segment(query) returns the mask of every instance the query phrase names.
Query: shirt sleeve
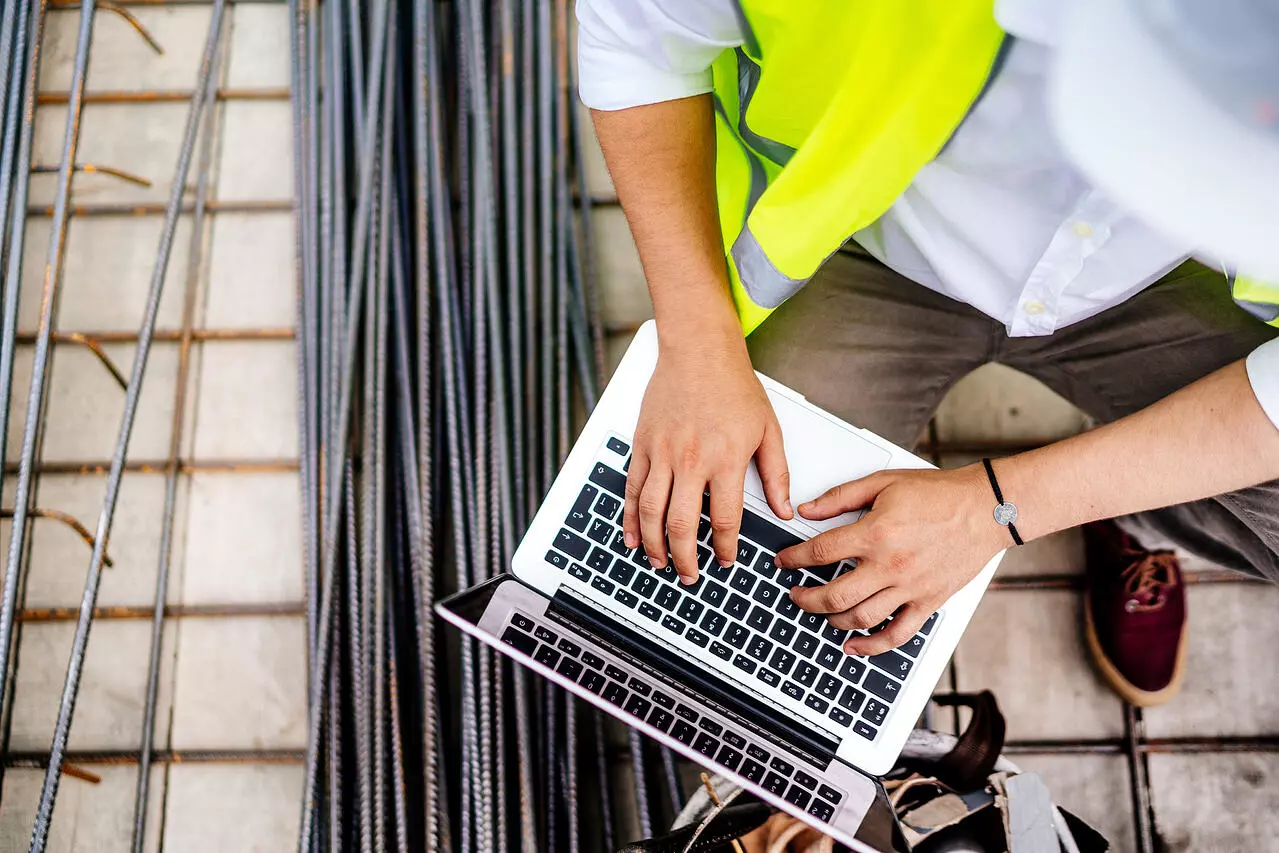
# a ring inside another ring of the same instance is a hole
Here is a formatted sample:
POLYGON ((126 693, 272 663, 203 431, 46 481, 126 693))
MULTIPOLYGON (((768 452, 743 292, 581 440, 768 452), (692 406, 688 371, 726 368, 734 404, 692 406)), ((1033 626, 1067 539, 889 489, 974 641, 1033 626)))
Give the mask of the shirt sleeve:
POLYGON ((582 101, 592 109, 615 110, 708 93, 712 88, 711 65, 723 50, 743 44, 742 27, 733 0, 577 0, 579 89, 582 101))
POLYGON ((1262 408, 1275 426, 1279 429, 1279 339, 1274 339, 1256 349, 1246 359, 1246 369, 1252 389, 1262 408))

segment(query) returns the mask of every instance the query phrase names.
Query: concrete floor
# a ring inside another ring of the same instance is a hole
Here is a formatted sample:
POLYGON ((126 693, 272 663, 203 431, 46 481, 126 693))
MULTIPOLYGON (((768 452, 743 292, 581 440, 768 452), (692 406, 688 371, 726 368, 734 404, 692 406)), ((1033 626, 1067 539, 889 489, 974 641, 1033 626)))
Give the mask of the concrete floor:
MULTIPOLYGON (((183 454, 194 466, 181 480, 170 603, 183 605, 296 604, 302 600, 298 485, 286 462, 296 458, 294 355, 291 340, 250 340, 244 334, 195 344, 183 454), (259 471, 218 469, 217 462, 266 462, 259 471)), ((304 620, 292 616, 180 617, 167 621, 156 747, 178 750, 299 749, 305 741, 304 620)), ((1078 634, 1079 598, 1070 591, 1001 591, 988 595, 956 657, 959 688, 995 690, 1015 740, 1116 738, 1123 733, 1123 709, 1086 664, 1078 634)), ((1150 738, 1279 733, 1277 589, 1217 584, 1191 588, 1191 663, 1182 697, 1145 715, 1150 738)), ((184 851, 286 851, 293 847, 302 780, 298 763, 193 763, 157 766, 153 772, 148 849, 184 851)), ((1169 851, 1255 851, 1271 848, 1279 830, 1273 792, 1279 785, 1279 754, 1151 755, 1150 776, 1158 831, 1169 851)), ((201 243, 197 329, 291 329, 295 319, 292 214, 280 212, 212 214, 201 243)), ((128 333, 137 329, 160 222, 159 216, 84 216, 71 221, 59 330, 128 333)), ((185 104, 91 104, 85 109, 81 160, 136 171, 154 182, 145 190, 95 174, 75 178, 75 202, 162 202, 168 193, 185 104)), ((137 748, 141 721, 149 627, 145 621, 113 619, 95 624, 71 741, 72 750, 137 748)), ((157 57, 114 15, 98 16, 89 90, 190 89, 207 27, 207 8, 134 8, 167 51, 157 57)), ((1004 368, 987 366, 959 385, 937 415, 940 436, 952 440, 1026 439, 1068 435, 1087 426, 1079 412, 1037 384, 1004 368)), ((215 199, 286 201, 291 197, 289 106, 285 100, 232 100, 221 108, 215 199)), ((123 399, 87 350, 64 344, 56 349, 45 461, 82 463, 108 457, 123 399)), ((132 472, 125 477, 100 604, 149 607, 155 578, 164 475, 132 472)), ((1045 776, 1060 802, 1107 832, 1120 852, 1135 850, 1127 761, 1120 755, 1028 755, 1016 760, 1045 776)), ((55 851, 111 851, 128 849, 136 768, 88 764, 101 783, 64 778, 50 848, 55 851)), ((12 744, 14 750, 47 751, 72 632, 70 622, 28 623, 23 630, 12 744)), ((287 15, 282 3, 231 6, 228 88, 287 87, 287 15)), ((605 314, 615 354, 650 312, 637 259, 619 208, 596 209, 605 314)), ((69 529, 37 521, 27 607, 66 607, 79 603, 88 551, 69 529)), ((135 459, 162 459, 167 451, 177 370, 177 344, 159 342, 153 351, 132 448, 135 459)), ((42 772, 11 768, 0 809, 0 851, 25 849, 42 772)), ((49 474, 40 483, 40 505, 67 511, 92 528, 106 479, 98 474, 49 474)), ((1080 571, 1082 547, 1074 534, 1063 534, 1027 547, 1004 562, 1004 576, 1080 571)), ((77 12, 55 9, 51 14, 42 90, 67 90, 77 12)), ((34 330, 49 219, 37 216, 29 225, 21 329, 34 330)), ((191 226, 183 221, 158 325, 178 329, 191 226)), ((38 162, 56 165, 65 107, 49 104, 38 111, 38 162)), ((588 169, 594 194, 612 192, 597 155, 588 169)), ((53 179, 40 176, 32 189, 35 202, 51 198, 53 179)), ((110 344, 107 351, 127 370, 132 344, 110 344)), ((25 391, 31 349, 21 350, 16 387, 25 391)), ((21 433, 20 417, 9 433, 11 458, 21 433)))

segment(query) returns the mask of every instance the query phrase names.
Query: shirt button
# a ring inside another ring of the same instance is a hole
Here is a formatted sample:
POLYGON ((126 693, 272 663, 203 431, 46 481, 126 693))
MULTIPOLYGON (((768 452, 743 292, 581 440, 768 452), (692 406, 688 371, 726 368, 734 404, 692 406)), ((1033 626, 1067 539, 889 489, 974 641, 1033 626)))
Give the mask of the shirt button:
POLYGON ((1030 316, 1036 316, 1042 314, 1045 310, 1045 305, 1041 301, 1035 300, 1030 300, 1022 305, 1024 313, 1030 316))
POLYGON ((1082 239, 1085 239, 1091 236, 1093 232, 1092 228, 1089 223, 1082 221, 1077 221, 1073 226, 1073 231, 1076 236, 1082 239))

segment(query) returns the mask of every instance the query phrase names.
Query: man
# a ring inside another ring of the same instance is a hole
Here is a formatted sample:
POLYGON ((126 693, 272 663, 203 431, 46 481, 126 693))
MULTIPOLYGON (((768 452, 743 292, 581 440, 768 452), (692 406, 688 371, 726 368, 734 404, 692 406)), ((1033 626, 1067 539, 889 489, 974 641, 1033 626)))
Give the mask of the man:
POLYGON ((698 575, 696 537, 703 491, 709 489, 715 559, 734 558, 746 465, 755 459, 772 510, 780 517, 828 518, 855 507, 871 507, 863 519, 779 554, 778 564, 815 565, 856 557, 859 567, 824 587, 794 590, 795 602, 842 628, 869 628, 896 614, 886 630, 848 639, 848 653, 873 654, 898 645, 1003 547, 1085 524, 1088 644, 1105 678, 1137 706, 1164 702, 1178 690, 1184 650, 1185 592, 1171 544, 1240 571, 1279 580, 1279 330, 1279 289, 1234 274, 1234 265, 1279 282, 1272 189, 1279 184, 1279 13, 1263 0, 1203 4, 1188 0, 999 0, 845 0, 578 0, 580 85, 642 260, 658 323, 660 359, 644 399, 627 486, 624 534, 660 568, 670 556, 686 583, 698 575), (1037 450, 951 471, 883 471, 792 509, 780 430, 752 367, 798 389, 816 404, 907 447, 914 444, 948 387, 989 360, 1002 362, 1038 378, 1103 424, 1093 431, 1037 450))

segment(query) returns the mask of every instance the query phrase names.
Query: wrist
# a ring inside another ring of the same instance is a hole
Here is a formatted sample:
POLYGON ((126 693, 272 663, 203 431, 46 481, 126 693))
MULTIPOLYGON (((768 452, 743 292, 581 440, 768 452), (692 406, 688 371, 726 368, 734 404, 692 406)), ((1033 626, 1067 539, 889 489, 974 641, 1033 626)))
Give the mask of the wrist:
POLYGON ((694 309, 674 311, 666 316, 659 316, 657 322, 659 352, 663 357, 692 358, 702 362, 745 358, 749 364, 744 336, 735 312, 719 310, 705 311, 694 309))

